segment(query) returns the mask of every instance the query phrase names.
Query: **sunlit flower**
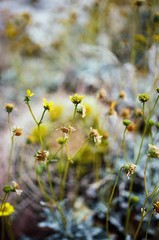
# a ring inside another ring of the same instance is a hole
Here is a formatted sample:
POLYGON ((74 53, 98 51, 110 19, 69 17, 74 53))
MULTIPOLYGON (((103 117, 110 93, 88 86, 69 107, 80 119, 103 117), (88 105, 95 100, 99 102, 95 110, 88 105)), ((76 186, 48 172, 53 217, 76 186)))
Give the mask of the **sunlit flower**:
POLYGON ((44 97, 43 102, 43 106, 45 110, 52 111, 53 109, 53 102, 52 101, 48 102, 44 97))
POLYGON ((125 164, 123 167, 123 169, 127 172, 127 176, 129 179, 130 175, 133 175, 135 171, 136 167, 136 165, 132 163, 127 163, 129 164, 125 164))
POLYGON ((149 146, 148 153, 147 151, 147 156, 150 158, 159 158, 159 148, 154 145, 151 144, 147 145, 149 146))
POLYGON ((101 142, 101 138, 104 136, 100 135, 99 134, 97 129, 93 129, 91 126, 90 131, 91 131, 89 135, 90 139, 91 137, 95 143, 100 144, 101 142))
POLYGON ((23 132, 23 129, 20 127, 15 127, 14 126, 13 131, 14 136, 21 136, 23 132))
POLYGON ((5 203, 0 205, 0 216, 8 216, 12 214, 15 210, 13 206, 8 202, 5 203))
POLYGON ((77 105, 82 102, 82 101, 84 97, 85 96, 79 95, 76 93, 72 96, 70 96, 70 100, 71 100, 73 104, 77 105))
POLYGON ((36 160, 39 162, 41 162, 45 164, 47 163, 47 160, 49 155, 49 151, 45 150, 38 150, 34 157, 35 157, 35 161, 36 160))

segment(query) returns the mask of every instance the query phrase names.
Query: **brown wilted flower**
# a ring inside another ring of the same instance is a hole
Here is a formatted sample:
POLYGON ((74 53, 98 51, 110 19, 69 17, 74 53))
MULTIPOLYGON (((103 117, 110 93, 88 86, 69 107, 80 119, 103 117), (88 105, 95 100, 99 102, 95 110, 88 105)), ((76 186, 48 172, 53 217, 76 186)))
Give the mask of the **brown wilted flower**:
POLYGON ((38 150, 36 154, 34 156, 36 161, 37 160, 39 162, 41 162, 45 164, 47 163, 47 160, 49 155, 49 151, 45 150, 38 150))
POLYGON ((64 135, 64 138, 68 138, 69 134, 70 134, 76 130, 75 128, 71 126, 67 126, 66 128, 66 126, 62 126, 60 129, 64 135))
POLYGON ((92 127, 90 128, 91 132, 89 135, 90 138, 93 139, 94 142, 98 144, 102 143, 101 142, 101 138, 104 136, 100 135, 99 134, 97 129, 93 129, 92 127))
POLYGON ((23 129, 20 127, 14 127, 13 131, 13 135, 16 136, 21 136, 23 133, 23 129))
POLYGON ((127 176, 129 179, 130 175, 133 175, 135 171, 136 167, 136 165, 132 163, 127 163, 129 164, 125 164, 123 167, 123 169, 127 172, 127 176))

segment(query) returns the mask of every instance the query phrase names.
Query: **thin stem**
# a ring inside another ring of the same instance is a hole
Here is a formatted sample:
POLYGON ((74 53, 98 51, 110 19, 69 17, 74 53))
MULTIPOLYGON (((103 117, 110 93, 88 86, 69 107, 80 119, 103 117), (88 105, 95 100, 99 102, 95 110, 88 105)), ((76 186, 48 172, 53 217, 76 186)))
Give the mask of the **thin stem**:
POLYGON ((8 164, 7 176, 6 181, 6 185, 9 181, 10 175, 11 164, 12 160, 12 156, 14 143, 14 134, 11 138, 11 146, 9 155, 8 164))
POLYGON ((39 126, 42 122, 46 111, 46 110, 45 108, 40 119, 38 123, 39 126))
POLYGON ((44 146, 41 134, 41 127, 42 126, 38 125, 38 132, 40 144, 42 149, 44 149, 44 146))
POLYGON ((145 102, 143 102, 142 111, 143 111, 143 115, 144 123, 146 123, 145 112, 145 102))
POLYGON ((108 236, 108 239, 110 240, 109 225, 109 215, 110 209, 112 202, 115 190, 120 176, 122 170, 122 166, 120 169, 117 177, 112 190, 110 198, 108 203, 108 207, 106 215, 106 228, 108 236))
POLYGON ((36 124, 38 125, 38 122, 34 115, 30 105, 28 101, 27 104, 27 105, 32 116, 36 124))
POLYGON ((146 229, 146 235, 145 240, 147 240, 148 236, 148 230, 150 226, 151 221, 154 211, 152 210, 149 216, 149 218, 146 229))
POLYGON ((147 181, 146 176, 147 168, 149 160, 149 158, 147 158, 145 167, 144 172, 144 188, 145 186, 146 197, 150 196, 149 195, 147 185, 147 181))
POLYGON ((10 113, 8 113, 8 127, 11 135, 11 126, 10 113))
POLYGON ((128 162, 127 153, 126 152, 125 139, 127 128, 126 126, 125 129, 123 133, 122 145, 124 153, 124 157, 126 161, 127 164, 128 162))
POLYGON ((72 124, 73 126, 74 122, 77 110, 77 105, 75 105, 73 116, 72 120, 72 124))
MULTIPOLYGON (((159 192, 158 190, 157 192, 153 198, 150 204, 149 203, 149 207, 147 209, 146 213, 142 214, 142 216, 140 220, 139 224, 135 233, 134 240, 136 240, 140 229, 143 221, 146 215, 147 215, 153 204, 155 199, 156 199, 159 192)), ((145 207, 147 202, 151 195, 152 196, 158 188, 157 186, 156 190, 155 190, 150 194, 148 198, 147 197, 144 203, 143 210, 145 207)))

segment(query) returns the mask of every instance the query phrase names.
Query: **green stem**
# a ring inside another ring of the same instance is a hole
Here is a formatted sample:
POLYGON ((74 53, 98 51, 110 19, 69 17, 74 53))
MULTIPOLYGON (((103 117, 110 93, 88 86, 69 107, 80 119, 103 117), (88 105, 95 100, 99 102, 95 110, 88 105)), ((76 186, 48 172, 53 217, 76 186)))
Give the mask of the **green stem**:
POLYGON ((126 126, 125 129, 123 133, 122 145, 124 153, 124 157, 126 161, 127 164, 128 162, 127 153, 126 152, 125 139, 127 128, 126 126))
POLYGON ((115 190, 116 187, 121 173, 123 167, 121 167, 119 171, 118 175, 114 184, 111 194, 108 204, 108 207, 106 215, 106 230, 108 235, 108 239, 110 240, 109 225, 109 215, 110 209, 112 202, 115 190))
POLYGON ((147 198, 149 195, 147 185, 146 175, 148 163, 149 162, 149 158, 147 158, 145 167, 144 172, 144 184, 146 195, 147 198))
POLYGON ((9 155, 8 164, 7 176, 6 181, 6 185, 9 181, 10 175, 11 164, 12 160, 12 156, 14 143, 14 134, 11 138, 11 146, 9 155))
POLYGON ((32 110, 30 105, 28 101, 27 104, 27 105, 32 116, 36 124, 37 126, 38 124, 38 122, 35 117, 32 110))
POLYGON ((42 149, 44 149, 44 146, 41 134, 41 128, 40 127, 42 126, 38 125, 38 132, 40 144, 42 149))
MULTIPOLYGON (((159 192, 158 190, 157 192, 153 198, 150 204, 149 203, 149 207, 147 209, 146 213, 142 214, 142 216, 140 220, 139 224, 135 233, 134 240, 136 240, 140 229, 143 221, 145 217, 148 213, 154 203, 155 199, 156 199, 159 192)), ((155 192, 158 188, 157 186, 156 190, 153 191, 146 199, 144 203, 143 208, 144 209, 148 200, 155 192)))
POLYGON ((72 120, 72 124, 73 126, 74 122, 77 110, 77 105, 75 105, 73 116, 72 120))
POLYGON ((154 211, 152 210, 149 216, 149 218, 146 229, 146 236, 145 240, 149 239, 148 238, 148 230, 150 226, 151 221, 154 211))

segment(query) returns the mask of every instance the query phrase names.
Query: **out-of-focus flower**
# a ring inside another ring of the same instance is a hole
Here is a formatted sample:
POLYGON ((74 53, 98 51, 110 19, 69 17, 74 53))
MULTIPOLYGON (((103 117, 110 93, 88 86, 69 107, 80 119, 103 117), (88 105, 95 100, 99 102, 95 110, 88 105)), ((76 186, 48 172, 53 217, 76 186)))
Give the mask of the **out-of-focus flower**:
POLYGON ((12 112, 14 108, 14 104, 10 103, 6 103, 5 106, 6 112, 11 113, 12 112))
POLYGON ((131 124, 131 121, 128 119, 124 119, 123 121, 123 125, 127 127, 131 124))
POLYGON ((148 153, 147 151, 147 156, 150 158, 159 158, 159 148, 154 145, 151 144, 147 145, 149 146, 148 153))
POLYGON ((99 133, 97 129, 93 129, 91 126, 90 131, 91 131, 89 135, 90 138, 93 139, 94 143, 100 144, 101 142, 101 140, 103 136, 101 135, 99 135, 99 133))
POLYGON ((16 136, 21 136, 23 133, 23 129, 20 127, 14 127, 13 130, 13 135, 16 136))
POLYGON ((77 108, 77 113, 81 114, 83 119, 84 117, 85 119, 86 113, 86 109, 84 105, 80 104, 79 104, 77 108))
POLYGON ((155 213, 159 213, 159 201, 157 201, 153 206, 153 210, 155 213))
POLYGON ((21 190, 19 185, 16 181, 12 181, 11 187, 13 192, 14 191, 18 194, 16 195, 21 195, 23 191, 24 190, 21 190))
POLYGON ((128 131, 131 132, 135 131, 136 127, 136 124, 135 123, 131 123, 127 128, 128 131))
POLYGON ((43 106, 45 110, 52 111, 53 109, 53 102, 52 101, 48 102, 44 97, 43 102, 43 106))
POLYGON ((8 202, 5 203, 0 205, 0 216, 8 216, 12 214, 15 210, 13 206, 8 202))
POLYGON ((138 95, 139 101, 143 103, 147 102, 150 98, 150 95, 147 93, 143 93, 138 95))
POLYGON ((30 89, 27 89, 26 92, 26 96, 28 97, 32 97, 34 95, 33 91, 32 93, 30 89))

